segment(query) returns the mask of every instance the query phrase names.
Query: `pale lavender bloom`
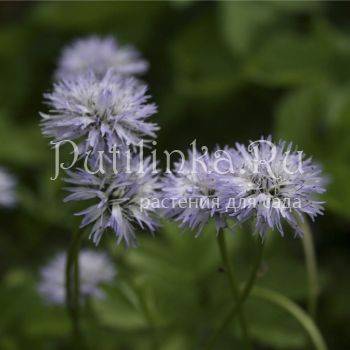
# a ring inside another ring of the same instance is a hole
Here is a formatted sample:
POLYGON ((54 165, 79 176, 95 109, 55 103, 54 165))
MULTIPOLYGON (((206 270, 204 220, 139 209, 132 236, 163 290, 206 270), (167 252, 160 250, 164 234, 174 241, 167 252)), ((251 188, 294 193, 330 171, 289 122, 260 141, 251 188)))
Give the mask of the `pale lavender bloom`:
POLYGON ((16 203, 16 199, 15 188, 16 182, 14 178, 8 173, 4 170, 0 168, 0 205, 6 207, 11 207, 16 203))
POLYGON ((58 68, 55 75, 57 79, 73 79, 80 75, 92 70, 98 78, 102 78, 111 67, 117 74, 126 75, 134 75, 144 73, 148 68, 148 64, 145 60, 141 58, 139 52, 131 46, 120 46, 112 36, 105 37, 93 36, 77 40, 64 49, 58 63, 58 68))
POLYGON ((123 145, 137 146, 143 138, 155 138, 155 132, 159 129, 157 125, 148 121, 149 117, 156 113, 157 109, 156 105, 148 102, 150 96, 146 95, 147 86, 132 78, 125 78, 115 75, 109 70, 101 81, 92 72, 78 77, 74 80, 64 80, 54 84, 53 92, 44 95, 47 103, 51 108, 48 114, 41 114, 43 134, 54 139, 54 141, 70 140, 78 143, 80 154, 90 151, 111 149, 115 145, 119 147, 123 145))
MULTIPOLYGON (((79 255, 79 269, 80 289, 81 297, 87 298, 85 297, 103 298, 104 294, 101 288, 101 284, 111 283, 116 275, 116 270, 110 258, 104 253, 86 250, 82 250, 79 255)), ((48 265, 42 268, 40 272, 41 280, 38 286, 38 290, 41 296, 48 302, 54 304, 64 304, 65 300, 65 285, 66 253, 60 253, 51 260, 48 265)))
POLYGON ((113 230, 117 238, 117 243, 124 241, 126 246, 135 245, 136 241, 135 232, 135 227, 139 227, 154 232, 158 226, 155 216, 155 207, 142 204, 156 198, 159 187, 157 175, 152 174, 153 166, 148 158, 141 163, 138 156, 135 156, 129 160, 125 159, 121 160, 117 158, 116 169, 113 168, 112 163, 105 161, 103 166, 105 174, 99 171, 96 175, 89 174, 84 169, 78 169, 76 172, 68 171, 69 178, 65 179, 66 182, 75 185, 66 189, 72 193, 65 198, 65 201, 78 200, 95 200, 96 203, 90 206, 86 209, 76 214, 84 216, 80 227, 82 227, 93 223, 90 236, 95 244, 98 244, 105 230, 109 228, 113 230))
POLYGON ((262 237, 270 229, 276 229, 284 236, 282 224, 285 220, 294 230, 296 235, 303 235, 300 224, 304 219, 302 214, 307 214, 312 220, 323 213, 323 202, 317 201, 317 195, 325 192, 325 178, 321 173, 321 168, 301 152, 292 151, 292 144, 287 145, 281 141, 277 144, 273 144, 270 137, 266 140, 262 139, 250 144, 248 148, 240 144, 236 144, 236 149, 231 149, 230 153, 234 167, 234 173, 221 178, 221 183, 219 187, 219 193, 225 204, 225 211, 240 222, 244 222, 250 219, 255 219, 255 229, 262 237))
MULTIPOLYGON (((217 180, 220 175, 217 172, 217 168, 221 168, 220 164, 216 164, 216 157, 207 153, 203 155, 199 152, 188 151, 188 160, 183 161, 181 160, 175 163, 174 170, 164 177, 162 187, 162 193, 163 215, 181 223, 181 227, 186 227, 192 230, 197 228, 197 236, 200 234, 203 228, 212 217, 215 222, 217 231, 226 226, 225 216, 219 212, 219 201, 217 187, 217 180), (201 163, 195 162, 195 158, 201 157, 201 163)), ((218 170, 224 172, 222 168, 218 170)))

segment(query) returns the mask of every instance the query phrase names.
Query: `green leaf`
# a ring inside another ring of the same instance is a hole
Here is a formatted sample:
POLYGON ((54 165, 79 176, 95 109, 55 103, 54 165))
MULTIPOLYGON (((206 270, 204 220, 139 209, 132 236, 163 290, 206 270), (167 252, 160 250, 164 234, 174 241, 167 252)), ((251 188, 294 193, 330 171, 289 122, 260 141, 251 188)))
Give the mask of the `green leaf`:
POLYGON ((250 298, 245 305, 245 310, 252 335, 260 344, 277 349, 302 349, 305 343, 305 337, 302 329, 294 319, 286 314, 285 311, 273 305, 270 305, 260 300, 250 298))
POLYGON ((30 320, 28 317, 23 329, 24 334, 31 337, 36 337, 40 338, 45 337, 61 337, 68 336, 71 330, 71 325, 66 312, 65 308, 61 306, 57 307, 51 306, 46 306, 42 305, 37 307, 30 315, 30 320))
POLYGON ((219 5, 223 38, 234 53, 245 53, 250 50, 260 34, 261 29, 265 26, 273 24, 278 18, 276 8, 269 3, 270 2, 258 3, 253 1, 249 2, 233 1, 222 1, 219 5))
POLYGON ((165 340, 162 344, 162 349, 165 350, 176 350, 187 349, 189 348, 189 344, 188 340, 184 335, 180 334, 175 334, 168 337, 167 336, 165 340))
POLYGON ((332 43, 316 33, 312 35, 301 35, 286 33, 277 33, 263 44, 256 54, 246 65, 246 73, 249 78, 256 82, 263 84, 284 86, 306 84, 320 84, 329 78, 333 68, 332 62, 334 51, 332 43))
POLYGON ((219 14, 221 21, 221 28, 223 38, 234 54, 246 54, 250 52, 264 40, 268 39, 270 34, 275 32, 278 27, 280 31, 291 15, 313 11, 318 9, 319 5, 317 2, 287 1, 251 1, 247 2, 241 1, 223 1, 219 3, 219 14))
POLYGON ((93 307, 99 321, 102 325, 121 330, 134 330, 143 329, 148 327, 147 322, 139 304, 137 295, 132 286, 121 280, 120 279, 114 288, 106 288, 106 292, 107 294, 105 298, 98 300, 93 300, 93 307))
POLYGON ((54 181, 50 179, 52 173, 45 169, 38 177, 36 182, 37 188, 20 187, 18 196, 21 204, 26 213, 37 219, 43 223, 50 224, 55 224, 61 227, 66 227, 69 231, 78 223, 74 218, 73 212, 76 212, 77 206, 79 209, 79 204, 73 203, 64 203, 63 199, 68 193, 61 188, 65 185, 60 178, 54 181))
POLYGON ((27 125, 24 127, 15 126, 4 113, 1 113, 0 118, 0 138, 2 143, 2 147, 0 147, 0 161, 12 164, 13 165, 22 165, 31 166, 41 164, 47 159, 48 153, 48 148, 45 140, 40 133, 40 129, 38 124, 31 125, 27 125))
POLYGON ((239 65, 236 59, 227 51, 215 29, 215 23, 211 17, 201 17, 180 32, 173 44, 172 53, 175 69, 175 88, 178 93, 187 97, 214 99, 230 92, 240 83, 239 65))
POLYGON ((22 335, 33 337, 56 336, 65 336, 69 333, 70 326, 65 309, 61 307, 49 306, 42 301, 36 291, 35 281, 28 271, 22 270, 10 270, 5 277, 3 287, 0 292, 2 315, 0 323, 0 330, 9 329, 15 325, 22 335), (25 314, 22 310, 26 310, 25 314))
POLYGON ((277 306, 289 314, 296 321, 302 326, 303 330, 308 336, 316 350, 327 350, 327 346, 323 337, 318 328, 310 316, 298 305, 288 298, 281 294, 277 292, 265 288, 255 287, 252 292, 252 296, 253 296, 266 301, 273 305, 277 306))
POLYGON ((315 152, 321 153, 324 149, 322 140, 324 136, 325 127, 325 123, 323 115, 324 111, 327 107, 327 87, 324 85, 314 88, 309 88, 301 89, 286 95, 281 101, 276 111, 276 120, 275 125, 277 136, 289 141, 293 141, 297 145, 303 150, 311 154, 315 152))
POLYGON ((347 134, 350 122, 349 118, 350 112, 350 88, 347 86, 341 87, 324 85, 313 88, 306 88, 289 94, 282 100, 276 115, 276 130, 278 136, 288 141, 292 141, 298 145, 300 149, 311 155, 324 166, 326 174, 329 176, 330 180, 326 194, 322 197, 326 200, 327 206, 334 211, 346 217, 350 217, 350 188, 348 185, 348 179, 350 175, 350 140, 347 134))

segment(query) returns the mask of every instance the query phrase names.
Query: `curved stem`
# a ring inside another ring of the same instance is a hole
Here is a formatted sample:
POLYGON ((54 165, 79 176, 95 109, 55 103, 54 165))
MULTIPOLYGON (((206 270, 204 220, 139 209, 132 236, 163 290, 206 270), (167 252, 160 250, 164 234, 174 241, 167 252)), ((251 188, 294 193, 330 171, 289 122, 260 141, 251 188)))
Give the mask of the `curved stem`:
POLYGON ((319 292, 318 274, 316 254, 311 230, 306 218, 304 218, 304 222, 301 223, 301 225, 304 235, 302 239, 306 265, 308 282, 309 295, 308 296, 308 310, 311 316, 315 318, 316 314, 317 304, 317 300, 319 292))
POLYGON ((80 292, 79 265, 79 252, 82 235, 81 231, 78 229, 74 234, 67 254, 66 261, 66 304, 70 318, 71 318, 73 327, 73 332, 76 339, 80 339, 79 311, 79 296, 80 292))
POLYGON ((254 287, 251 293, 251 297, 252 296, 263 299, 282 308, 294 317, 300 324, 308 334, 316 350, 327 350, 327 346, 319 330, 313 321, 303 309, 302 309, 295 303, 283 295, 275 291, 270 290, 266 288, 258 287, 254 287))
POLYGON ((241 302, 239 293, 239 289, 235 280, 233 268, 231 266, 228 256, 225 239, 224 233, 221 229, 218 234, 218 242, 221 255, 224 265, 226 269, 229 282, 235 302, 237 307, 237 311, 240 324, 242 331, 244 345, 245 349, 251 349, 251 345, 246 322, 241 302))
MULTIPOLYGON (((253 286, 254 286, 261 263, 263 254, 263 242, 260 242, 260 238, 258 241, 258 249, 254 265, 249 277, 243 288, 243 289, 240 295, 240 303, 243 304, 249 295, 253 286)), ((236 314, 238 310, 237 305, 234 305, 231 309, 227 315, 223 320, 213 335, 210 339, 205 349, 212 349, 217 340, 229 325, 232 320, 236 314)))

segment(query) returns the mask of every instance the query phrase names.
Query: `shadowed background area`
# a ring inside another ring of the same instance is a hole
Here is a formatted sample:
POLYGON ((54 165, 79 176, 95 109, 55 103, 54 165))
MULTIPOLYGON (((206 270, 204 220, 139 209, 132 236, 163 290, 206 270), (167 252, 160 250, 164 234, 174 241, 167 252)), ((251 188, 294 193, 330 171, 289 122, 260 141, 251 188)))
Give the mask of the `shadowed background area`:
MULTIPOLYGON (((294 143, 322 165, 330 179, 328 190, 323 198, 326 202, 326 212, 312 227, 320 268, 320 293, 317 322, 331 349, 347 350, 350 346, 350 316, 348 267, 350 263, 349 217, 350 207, 350 4, 343 2, 292 1, 270 2, 159 2, 0 2, 0 164, 17 178, 18 204, 14 209, 0 209, 0 349, 70 349, 69 324, 64 307, 47 305, 37 294, 38 271, 54 254, 67 248, 73 231, 80 222, 73 214, 76 204, 63 204, 62 181, 50 181, 54 167, 54 154, 41 134, 39 111, 47 111, 41 94, 50 90, 58 56, 63 47, 75 39, 93 34, 115 36, 120 43, 134 45, 150 63, 150 70, 141 78, 148 83, 153 100, 160 108, 152 120, 160 125, 157 150, 162 160, 162 150, 187 149, 192 141, 211 147, 256 139, 262 135, 272 135, 274 140, 281 138, 294 143)), ((225 280, 221 272, 213 227, 209 227, 197 238, 166 222, 154 240, 147 232, 139 232, 140 248, 125 250, 123 246, 116 247, 113 234, 105 234, 97 250, 109 250, 119 274, 112 285, 106 288, 107 299, 89 301, 83 311, 83 324, 91 349, 152 349, 150 334, 155 323, 162 350, 199 349, 232 303, 225 280), (150 305, 152 323, 144 314, 141 299, 150 305)), ((258 284, 275 288, 305 307, 307 299, 307 287, 302 244, 289 232, 283 240, 276 232, 269 236, 258 284)), ((246 305, 250 327, 257 349, 305 349, 307 339, 301 327, 288 315, 272 306, 252 298, 246 305)), ((229 239, 230 251, 237 264, 240 280, 245 281, 256 248, 248 224, 229 239)), ((237 324, 233 322, 217 344, 218 349, 240 348, 237 324)), ((85 240, 84 247, 94 249, 92 242, 85 240)))

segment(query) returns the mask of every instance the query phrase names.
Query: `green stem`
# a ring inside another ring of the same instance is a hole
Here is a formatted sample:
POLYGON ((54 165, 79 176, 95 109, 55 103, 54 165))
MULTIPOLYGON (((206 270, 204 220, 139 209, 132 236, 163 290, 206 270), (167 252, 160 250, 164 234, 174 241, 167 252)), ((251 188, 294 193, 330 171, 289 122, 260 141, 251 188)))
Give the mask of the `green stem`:
POLYGON ((248 297, 255 282, 260 268, 263 255, 263 249, 264 245, 262 240, 261 242, 261 238, 262 237, 258 236, 258 240, 257 245, 258 243, 258 249, 252 271, 247 282, 246 283, 240 297, 242 303, 248 297))
POLYGON ((308 315, 305 311, 292 301, 278 292, 270 290, 266 288, 258 287, 254 287, 251 293, 251 297, 252 296, 263 299, 269 302, 278 306, 286 311, 294 317, 300 324, 308 334, 316 350, 327 350, 327 346, 320 332, 312 319, 308 315))
POLYGON ((79 269, 79 252, 82 235, 81 231, 78 229, 74 234, 67 254, 66 263, 66 304, 68 311, 70 317, 72 322, 74 336, 76 340, 80 339, 79 311, 79 296, 80 292, 79 269))
POLYGON ((316 254, 311 230, 306 217, 301 224, 304 235, 302 239, 306 265, 308 282, 309 295, 308 296, 308 310, 311 316, 315 319, 317 306, 317 300, 319 292, 318 274, 316 254))
POLYGON ((73 298, 74 296, 73 302, 75 313, 75 326, 79 334, 79 320, 80 312, 79 308, 80 304, 79 305, 80 293, 80 282, 79 261, 79 251, 80 243, 75 253, 74 260, 74 286, 73 291, 74 289, 73 298))
MULTIPOLYGON (((243 289, 240 295, 240 303, 243 304, 249 295, 254 284, 256 280, 259 269, 261 264, 263 253, 263 242, 261 242, 259 236, 258 245, 258 249, 254 265, 249 277, 249 278, 245 284, 243 289)), ((237 305, 234 305, 231 309, 227 315, 223 320, 213 335, 208 342, 205 349, 212 349, 217 340, 229 325, 236 314, 238 310, 237 305)))
POLYGON ((145 294, 141 291, 139 291, 139 296, 140 304, 142 308, 144 315, 149 325, 152 335, 152 349, 159 349, 159 345, 158 340, 156 325, 154 321, 154 318, 152 313, 148 302, 147 301, 145 294))
POLYGON ((238 316, 240 324, 242 331, 243 340, 245 349, 251 349, 251 344, 249 336, 248 329, 245 318, 241 302, 239 293, 239 289, 235 280, 233 268, 231 266, 228 256, 225 239, 224 232, 220 230, 217 237, 220 251, 221 255, 227 274, 233 297, 236 304, 238 316))

